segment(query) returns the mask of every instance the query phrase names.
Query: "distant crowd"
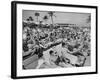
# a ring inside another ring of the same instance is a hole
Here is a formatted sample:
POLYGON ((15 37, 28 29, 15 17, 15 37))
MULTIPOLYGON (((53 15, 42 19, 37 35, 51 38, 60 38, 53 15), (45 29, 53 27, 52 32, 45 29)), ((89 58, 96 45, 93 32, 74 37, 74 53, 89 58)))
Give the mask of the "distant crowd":
MULTIPOLYGON (((77 26, 71 27, 70 26, 62 27, 62 26, 54 28, 53 25, 52 25, 48 27, 47 28, 45 24, 45 27, 41 27, 41 25, 38 25, 30 23, 25 23, 27 24, 26 26, 24 22, 23 25, 23 33, 22 31, 23 37, 23 59, 28 57, 26 56, 29 55, 31 56, 34 55, 37 49, 42 47, 43 48, 46 50, 50 48, 47 47, 50 47, 52 45, 60 42, 65 44, 66 46, 67 51, 68 49, 68 53, 73 55, 78 56, 78 53, 83 56, 88 57, 86 56, 90 56, 91 52, 90 46, 91 47, 90 41, 91 43, 91 39, 90 32, 91 34, 90 29, 91 28, 86 27, 82 26, 84 27, 77 26)), ((38 56, 40 54, 42 54, 38 52, 38 56)))

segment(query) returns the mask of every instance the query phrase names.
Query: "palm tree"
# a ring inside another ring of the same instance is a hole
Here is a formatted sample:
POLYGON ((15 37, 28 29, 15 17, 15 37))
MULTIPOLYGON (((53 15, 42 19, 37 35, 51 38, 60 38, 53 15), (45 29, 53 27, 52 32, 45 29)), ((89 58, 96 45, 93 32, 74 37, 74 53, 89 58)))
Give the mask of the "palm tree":
POLYGON ((87 19, 87 23, 90 23, 91 21, 91 15, 89 15, 87 19))
MULTIPOLYGON (((37 32, 37 41, 39 45, 39 40, 38 42, 39 37, 39 33, 37 27, 35 27, 35 29, 37 32)), ((35 15, 37 19, 37 22, 39 22, 38 18, 40 15, 40 13, 36 12, 35 15)), ((39 25, 38 24, 38 26, 39 26, 39 25)))
POLYGON ((46 14, 43 18, 44 21, 46 22, 48 20, 48 16, 46 14))
POLYGON ((52 25, 54 25, 53 16, 55 16, 53 11, 52 11, 48 12, 48 13, 51 18, 52 25))
POLYGON ((37 18, 37 23, 39 21, 38 18, 40 15, 37 11, 35 14, 35 15, 37 18))
POLYGON ((34 20, 30 15, 29 17, 29 21, 33 21, 34 20))
POLYGON ((33 21, 35 20, 31 17, 33 16, 29 16, 26 20, 27 21, 33 21))

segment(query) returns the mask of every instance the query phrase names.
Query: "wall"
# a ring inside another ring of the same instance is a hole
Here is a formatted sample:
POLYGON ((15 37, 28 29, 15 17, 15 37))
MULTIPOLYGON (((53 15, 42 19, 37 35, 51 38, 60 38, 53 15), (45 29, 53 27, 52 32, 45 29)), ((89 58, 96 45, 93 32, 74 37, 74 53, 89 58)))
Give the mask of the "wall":
MULTIPOLYGON (((11 60, 11 10, 10 12, 11 4, 10 6, 11 0, 1 0, 0 5, 0 23, 1 21, 0 26, 0 80, 11 80, 10 76, 11 60)), ((30 0, 36 2, 36 1, 38 2, 42 2, 57 3, 71 4, 75 4, 90 5, 95 5, 99 6, 99 15, 100 13, 100 0, 30 0)), ((72 76, 56 77, 46 78, 42 78, 42 80, 56 80, 56 79, 61 80, 99 80, 100 78, 100 72, 99 74, 89 75, 72 76)), ((40 78, 35 78, 37 79, 33 79, 36 80, 41 80, 40 78)), ((100 28, 98 28, 98 32, 100 33, 100 28)), ((28 80, 34 80, 32 79, 25 79, 28 80)), ((100 36, 98 39, 99 42, 100 38, 100 36)), ((100 57, 100 53, 98 56, 98 57, 100 57)), ((98 17, 100 18, 100 14, 98 17)), ((100 42, 97 43, 100 44, 100 42)), ((99 62, 100 60, 100 58, 99 58, 99 62)), ((100 48, 100 45, 98 45, 99 46, 100 48)), ((99 66, 100 68, 100 63, 99 66)), ((27 0, 23 0, 25 1, 27 0)), ((100 26, 100 23, 99 24, 100 26)))

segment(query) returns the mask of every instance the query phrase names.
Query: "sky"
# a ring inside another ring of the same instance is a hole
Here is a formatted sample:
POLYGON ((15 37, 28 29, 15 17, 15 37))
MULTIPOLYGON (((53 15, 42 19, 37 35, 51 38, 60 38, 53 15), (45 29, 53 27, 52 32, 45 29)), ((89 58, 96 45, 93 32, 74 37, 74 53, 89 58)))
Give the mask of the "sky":
MULTIPOLYGON (((88 16, 92 15, 89 13, 80 13, 76 12, 78 13, 70 12, 55 12, 54 14, 55 16, 53 18, 54 23, 67 23, 74 24, 83 25, 87 25, 86 21, 87 22, 86 20, 88 19, 88 16)), ((36 12, 40 13, 39 20, 43 21, 43 17, 46 15, 49 16, 47 11, 42 11, 28 10, 23 10, 23 15, 22 13, 23 19, 24 20, 26 20, 29 16, 33 16, 31 17, 35 20, 33 21, 36 21, 36 17, 34 16, 35 12, 36 12)), ((46 23, 51 23, 50 16, 46 23)))

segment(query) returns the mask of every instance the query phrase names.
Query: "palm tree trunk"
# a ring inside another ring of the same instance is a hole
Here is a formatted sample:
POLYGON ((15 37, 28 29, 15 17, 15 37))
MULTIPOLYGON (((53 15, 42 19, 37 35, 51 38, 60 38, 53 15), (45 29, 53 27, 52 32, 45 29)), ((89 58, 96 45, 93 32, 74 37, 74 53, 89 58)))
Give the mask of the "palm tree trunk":
POLYGON ((53 18, 54 17, 51 17, 52 25, 54 25, 53 18))
POLYGON ((51 30, 53 30, 54 25, 53 18, 51 15, 51 19, 52 25, 51 26, 51 30))
POLYGON ((37 17, 37 23, 38 21, 38 15, 37 17))

